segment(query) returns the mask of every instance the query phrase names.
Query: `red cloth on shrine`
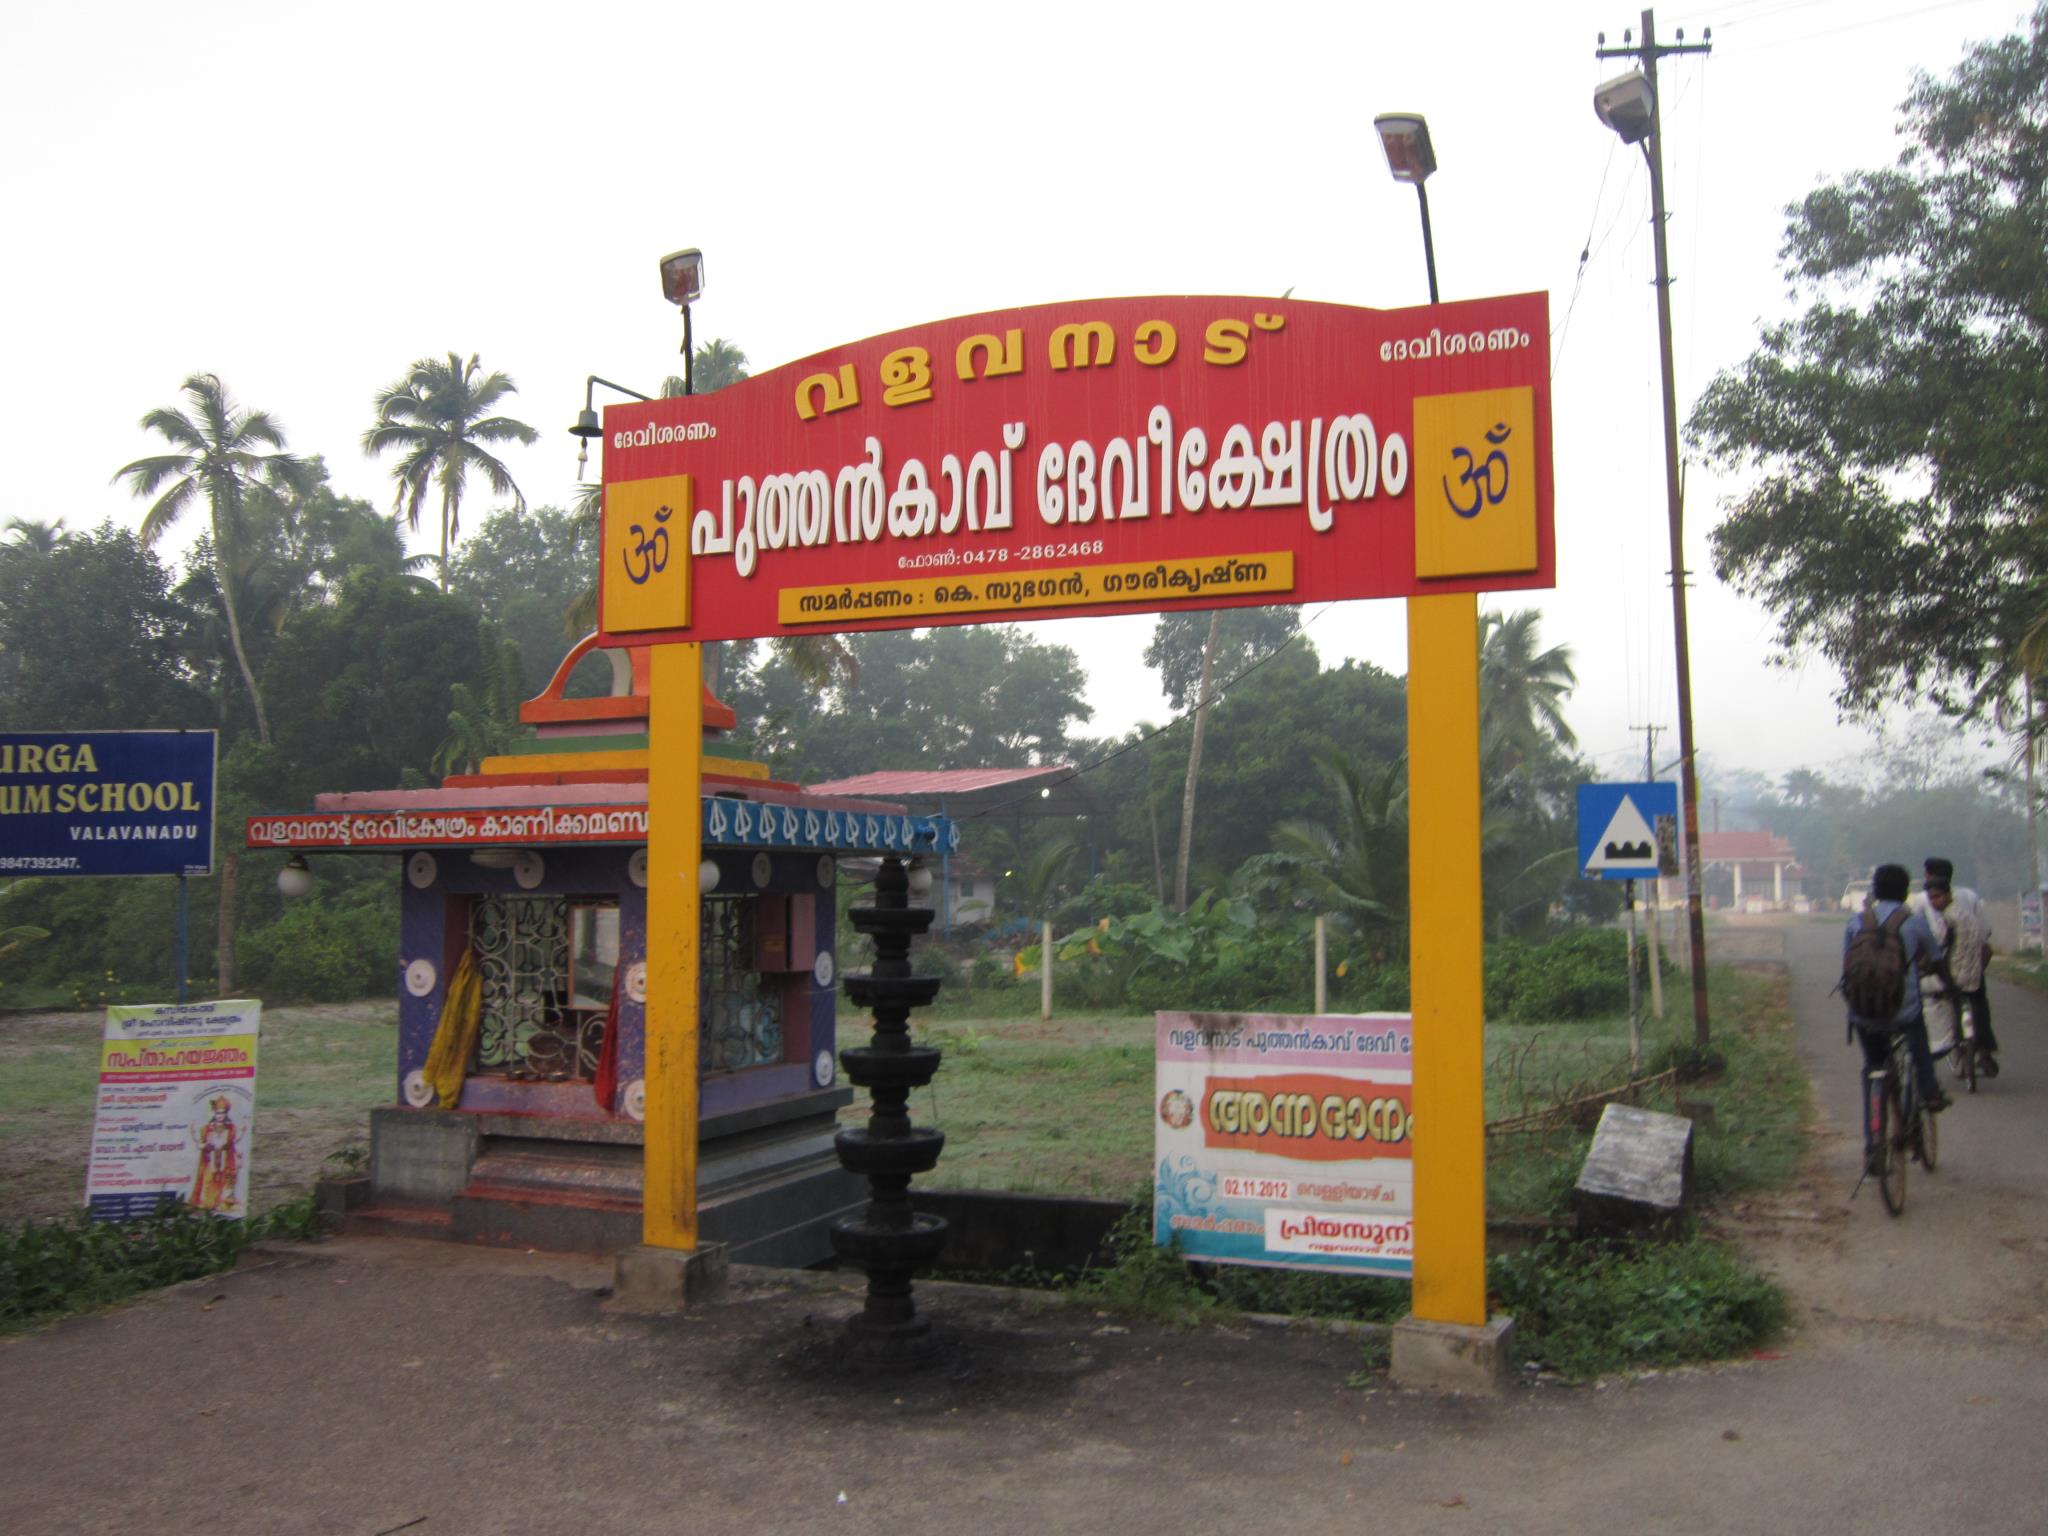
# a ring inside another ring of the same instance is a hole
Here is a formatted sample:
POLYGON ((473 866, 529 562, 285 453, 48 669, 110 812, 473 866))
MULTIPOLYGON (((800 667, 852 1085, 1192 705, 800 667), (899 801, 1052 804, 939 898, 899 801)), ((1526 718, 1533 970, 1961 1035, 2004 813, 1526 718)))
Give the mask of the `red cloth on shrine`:
POLYGON ((615 977, 613 990, 606 1016, 604 1034, 593 1082, 593 1091, 598 1108, 608 1114, 612 1113, 618 1084, 618 1040, 619 1002, 622 989, 622 977, 615 977))

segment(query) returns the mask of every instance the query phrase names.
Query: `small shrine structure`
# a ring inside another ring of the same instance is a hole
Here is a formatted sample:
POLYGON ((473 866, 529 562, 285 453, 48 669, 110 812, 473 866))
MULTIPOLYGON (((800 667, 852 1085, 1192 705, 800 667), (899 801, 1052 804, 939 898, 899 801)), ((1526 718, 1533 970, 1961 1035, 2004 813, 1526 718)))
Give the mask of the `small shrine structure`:
MULTIPOLYGON (((645 1059, 648 673, 645 648, 599 649, 594 634, 569 651, 546 690, 520 707, 528 738, 438 787, 321 794, 312 813, 250 817, 246 846, 309 855, 391 855, 402 860, 400 1027, 393 1103, 373 1110, 367 1202, 350 1215, 356 1226, 485 1242, 604 1252, 640 1241, 645 1059), (566 697, 568 679, 593 654, 610 662, 612 691, 596 698, 566 697)), ((705 688, 702 796, 699 1205, 702 1235, 738 1261, 806 1266, 831 1256, 830 1224, 861 1206, 869 1190, 834 1154, 836 1115, 854 1096, 838 1082, 837 861, 936 862, 958 850, 956 825, 869 797, 807 793, 741 756, 728 739, 736 717, 705 688)))

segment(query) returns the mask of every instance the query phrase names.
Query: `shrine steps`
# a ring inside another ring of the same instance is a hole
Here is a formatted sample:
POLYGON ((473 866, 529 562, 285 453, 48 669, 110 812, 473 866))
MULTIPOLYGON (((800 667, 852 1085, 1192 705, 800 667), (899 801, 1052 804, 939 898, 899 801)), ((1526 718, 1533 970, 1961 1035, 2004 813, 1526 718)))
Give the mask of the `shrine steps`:
MULTIPOLYGON (((343 1230, 567 1252, 609 1253, 642 1241, 642 1128, 634 1122, 385 1107, 372 1112, 371 1176, 322 1193, 343 1230)), ((828 1230, 833 1220, 865 1203, 865 1184, 840 1168, 832 1146, 837 1110, 851 1095, 828 1089, 705 1118, 699 1153, 699 1240, 725 1245, 732 1262, 804 1268, 831 1258, 828 1230)))

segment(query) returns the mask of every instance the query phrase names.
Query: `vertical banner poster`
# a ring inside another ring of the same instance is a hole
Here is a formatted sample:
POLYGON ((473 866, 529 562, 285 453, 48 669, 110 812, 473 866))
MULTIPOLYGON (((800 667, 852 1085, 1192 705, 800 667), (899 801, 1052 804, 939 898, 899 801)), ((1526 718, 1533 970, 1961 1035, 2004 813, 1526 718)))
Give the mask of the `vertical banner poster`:
POLYGON ((103 1039, 99 1092, 87 1186, 87 1204, 93 1219, 114 1221, 148 1216, 166 1202, 179 1201, 196 1211, 239 1219, 247 1214, 261 1003, 251 999, 212 1002, 109 1007, 103 1039))
POLYGON ((1270 1015, 1160 1012, 1156 1016, 1155 1150, 1155 1242, 1179 1241, 1183 1256, 1195 1260, 1405 1277, 1412 1275, 1412 1019, 1407 1015, 1270 1015))

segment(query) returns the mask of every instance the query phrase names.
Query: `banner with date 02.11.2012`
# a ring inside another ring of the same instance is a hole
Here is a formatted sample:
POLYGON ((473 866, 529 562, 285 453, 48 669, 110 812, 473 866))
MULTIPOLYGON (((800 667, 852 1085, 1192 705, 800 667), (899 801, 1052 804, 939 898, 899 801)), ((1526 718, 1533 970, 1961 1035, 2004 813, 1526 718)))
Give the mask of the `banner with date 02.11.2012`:
POLYGON ((1412 1275, 1412 1019, 1406 1014, 1275 1015, 1160 1012, 1156 1017, 1155 1152, 1155 1242, 1173 1242, 1189 1259, 1389 1276, 1412 1275))

